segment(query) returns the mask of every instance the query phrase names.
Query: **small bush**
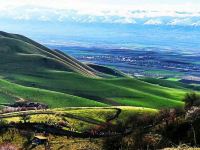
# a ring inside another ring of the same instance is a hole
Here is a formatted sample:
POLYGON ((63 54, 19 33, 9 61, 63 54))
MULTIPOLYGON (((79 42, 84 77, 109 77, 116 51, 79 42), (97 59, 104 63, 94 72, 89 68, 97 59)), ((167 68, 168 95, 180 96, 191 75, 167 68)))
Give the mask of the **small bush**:
POLYGON ((188 109, 193 106, 200 106, 200 95, 199 95, 194 92, 190 93, 187 93, 184 98, 183 100, 185 103, 185 109, 188 109))

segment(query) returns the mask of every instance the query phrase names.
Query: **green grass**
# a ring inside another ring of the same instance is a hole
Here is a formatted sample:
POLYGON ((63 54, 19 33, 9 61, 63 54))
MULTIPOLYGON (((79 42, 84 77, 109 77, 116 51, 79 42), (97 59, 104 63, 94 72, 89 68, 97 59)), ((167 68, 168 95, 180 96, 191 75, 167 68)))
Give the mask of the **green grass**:
POLYGON ((147 106, 152 106, 149 108, 158 108, 176 106, 181 106, 182 104, 180 101, 182 100, 187 90, 185 89, 178 89, 165 87, 156 85, 141 81, 137 79, 131 78, 125 78, 103 79, 94 79, 85 77, 74 73, 70 73, 69 72, 48 70, 40 76, 36 74, 30 75, 26 75, 14 74, 7 76, 8 79, 19 84, 26 86, 35 86, 33 87, 49 90, 76 96, 101 102, 108 105, 126 105, 146 107, 147 106), (125 102, 124 99, 129 99, 129 102, 125 102), (152 105, 148 104, 152 101, 152 105))
POLYGON ((168 78, 165 80, 174 81, 180 81, 182 79, 178 78, 168 78))
MULTIPOLYGON (((189 91, 189 87, 169 81, 168 82, 157 79, 152 82, 143 80, 143 81, 125 76, 121 72, 101 66, 97 66, 97 71, 92 68, 61 52, 51 50, 23 36, 1 32, 0 33, 0 58, 0 75, 2 78, 0 81, 0 103, 9 103, 13 102, 19 98, 22 98, 27 100, 40 102, 48 104, 52 108, 60 107, 85 106, 114 106, 112 105, 137 106, 146 107, 159 109, 169 107, 180 107, 184 104, 180 101, 184 98, 185 93, 189 91), (113 78, 99 78, 108 76, 113 78)), ((160 70, 153 70, 152 73, 164 73, 160 70)))
POLYGON ((183 107, 184 105, 184 103, 179 101, 167 100, 160 100, 158 103, 158 100, 154 99, 148 100, 150 101, 144 100, 135 99, 127 98, 117 98, 113 100, 117 102, 121 104, 119 105, 132 106, 138 106, 138 107, 142 106, 148 108, 168 108, 183 107))
POLYGON ((106 122, 107 119, 112 116, 116 114, 116 110, 109 107, 110 108, 91 108, 77 109, 67 110, 69 109, 64 109, 64 111, 68 112, 75 115, 82 117, 92 118, 99 121, 106 122))
POLYGON ((102 77, 127 77, 129 76, 124 73, 120 71, 115 69, 115 68, 108 67, 94 64, 87 64, 87 65, 96 70, 105 74, 106 75, 102 77))
POLYGON ((146 82, 158 85, 167 87, 171 88, 180 89, 184 90, 189 91, 193 90, 200 91, 200 88, 197 86, 183 83, 179 81, 175 81, 163 79, 147 78, 142 78, 141 80, 146 82))
POLYGON ((18 71, 21 72, 34 72, 38 70, 40 68, 50 68, 60 70, 66 70, 79 73, 80 74, 90 77, 98 77, 96 71, 88 66, 84 64, 79 62, 73 58, 61 52, 51 50, 25 37, 24 37, 17 35, 9 34, 1 32, 0 33, 0 57, 4 59, 0 60, 1 65, 0 66, 0 72, 6 72, 10 73, 18 71))
MULTIPOLYGON (((84 118, 88 118, 89 117, 93 119, 103 121, 102 123, 104 124, 106 120, 105 119, 112 115, 116 114, 115 113, 114 109, 117 108, 122 110, 118 117, 112 120, 112 124, 123 123, 125 124, 126 120, 129 120, 131 116, 140 115, 144 115, 146 114, 151 115, 155 115, 159 110, 152 109, 133 107, 112 107, 108 108, 108 107, 99 108, 95 107, 89 108, 82 108, 64 108, 50 109, 56 113, 55 115, 49 115, 41 114, 33 115, 29 114, 30 118, 27 122, 35 123, 39 123, 46 124, 47 122, 51 125, 56 125, 59 121, 63 122, 63 118, 67 122, 69 127, 61 127, 65 131, 74 131, 80 133, 86 132, 92 128, 96 128, 100 125, 93 124, 79 120, 71 118, 65 117, 66 118, 61 117, 60 113, 69 113, 78 115, 84 118)), ((64 149, 81 149, 95 149, 100 149, 104 142, 102 140, 105 138, 80 138, 68 136, 63 136, 48 134, 47 137, 52 149, 60 149, 61 146, 63 150, 64 149), (95 146, 96 143, 96 148, 95 146)), ((0 142, 3 143, 6 141, 15 145, 19 148, 27 144, 27 141, 34 138, 35 135, 44 135, 41 133, 35 133, 35 128, 33 129, 28 126, 24 129, 20 129, 12 127, 1 131, 0 142)), ((18 123, 21 121, 23 122, 20 116, 12 117, 1 119, 7 123, 13 122, 18 123)), ((44 149, 44 145, 40 145, 33 149, 38 150, 44 149)), ((11 114, 17 114, 16 112, 11 114)), ((40 112, 45 112, 44 110, 40 112)), ((23 149, 28 149, 27 147, 23 149)), ((31 112, 33 111, 28 111, 31 112)))
POLYGON ((11 103, 15 101, 15 98, 6 93, 2 90, 0 90, 0 104, 9 103, 11 103))
POLYGON ((0 79, 0 89, 2 94, 6 95, 4 101, 1 101, 1 103, 9 102, 13 102, 15 101, 17 97, 32 101, 41 102, 49 105, 49 107, 54 107, 79 106, 103 106, 107 106, 107 105, 102 103, 75 96, 58 92, 57 92, 46 90, 36 88, 28 87, 23 86, 12 83, 9 82, 2 79, 0 79))
POLYGON ((144 114, 150 115, 154 115, 158 113, 159 111, 156 109, 146 108, 142 107, 138 107, 124 106, 121 106, 117 108, 120 108, 122 111, 119 116, 118 119, 123 122, 129 119, 129 117, 135 116, 138 115, 146 115, 144 114))
MULTIPOLYGON (((97 107, 90 107, 92 108, 85 107, 81 107, 77 108, 77 107, 55 109, 45 110, 31 111, 27 111, 26 114, 30 116, 29 122, 32 123, 46 123, 54 125, 61 121, 63 121, 63 117, 62 114, 66 114, 65 113, 74 115, 84 119, 84 118, 91 119, 95 122, 103 124, 107 122, 107 118, 108 119, 116 115, 116 111, 117 109, 121 109, 121 113, 115 118, 113 118, 112 123, 116 124, 116 121, 126 122, 129 118, 130 117, 137 115, 142 115, 146 114, 150 115, 154 115, 158 113, 158 110, 154 109, 135 107, 125 106, 123 106, 118 107, 101 107, 103 108, 97 107), (41 114, 45 112, 50 112, 49 111, 56 113, 54 114, 41 114), (34 114, 32 113, 37 112, 42 113, 40 114, 34 114)), ((85 121, 80 119, 76 119, 72 117, 64 117, 65 121, 69 122, 69 126, 73 128, 73 130, 78 132, 83 132, 91 128, 96 126, 97 124, 85 121)), ((14 112, 12 113, 6 114, 0 115, 1 116, 7 116, 7 117, 3 119, 8 123, 12 122, 19 123, 20 121, 24 122, 23 121, 20 115, 24 113, 25 113, 25 112, 14 112), (11 116, 14 115, 16 116, 11 116)), ((63 128, 66 130, 72 130, 71 128, 63 128)))

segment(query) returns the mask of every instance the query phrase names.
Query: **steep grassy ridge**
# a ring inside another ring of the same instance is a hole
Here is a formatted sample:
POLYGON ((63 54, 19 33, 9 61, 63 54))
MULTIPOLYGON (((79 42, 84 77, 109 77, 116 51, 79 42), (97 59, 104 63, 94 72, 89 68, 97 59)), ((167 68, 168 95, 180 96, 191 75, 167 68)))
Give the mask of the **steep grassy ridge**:
POLYGON ((49 49, 25 37, 16 35, 9 34, 2 32, 0 32, 0 56, 5 59, 1 59, 0 64, 1 62, 1 70, 3 70, 8 72, 12 72, 18 70, 23 71, 23 69, 31 68, 33 71, 38 70, 38 66, 40 68, 44 67, 45 68, 52 68, 60 70, 60 69, 65 70, 76 72, 83 75, 90 77, 98 77, 96 71, 86 65, 83 64, 70 57, 65 54, 55 51, 49 49))

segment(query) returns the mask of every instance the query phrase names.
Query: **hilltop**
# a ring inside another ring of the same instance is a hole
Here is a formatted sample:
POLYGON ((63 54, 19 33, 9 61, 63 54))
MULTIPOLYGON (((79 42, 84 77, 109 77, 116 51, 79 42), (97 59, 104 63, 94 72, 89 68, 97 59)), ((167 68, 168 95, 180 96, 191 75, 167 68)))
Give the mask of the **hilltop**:
POLYGON ((20 35, 15 34, 11 34, 3 32, 0 32, 0 50, 1 52, 0 56, 5 59, 0 60, 1 66, 0 65, 1 71, 9 73, 18 72, 25 73, 36 72, 40 72, 40 70, 47 69, 54 69, 72 72, 76 72, 83 75, 90 77, 98 77, 97 73, 98 72, 88 66, 83 64, 79 62, 73 58, 59 51, 53 50, 51 50, 30 39, 20 35))

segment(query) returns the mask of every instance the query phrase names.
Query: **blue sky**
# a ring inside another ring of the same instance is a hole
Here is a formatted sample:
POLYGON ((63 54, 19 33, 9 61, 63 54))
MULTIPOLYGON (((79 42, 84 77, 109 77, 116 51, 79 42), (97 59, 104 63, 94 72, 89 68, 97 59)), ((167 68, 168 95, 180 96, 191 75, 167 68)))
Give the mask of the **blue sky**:
POLYGON ((46 21, 67 22, 71 21, 78 22, 85 22, 116 23, 120 23, 135 24, 139 22, 146 25, 158 25, 162 24, 169 25, 189 25, 200 26, 200 0, 53 0, 0 0, 0 20, 2 21, 7 19, 18 20, 27 20, 46 21))

